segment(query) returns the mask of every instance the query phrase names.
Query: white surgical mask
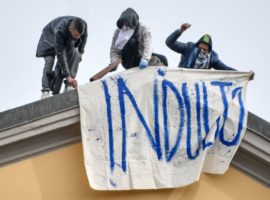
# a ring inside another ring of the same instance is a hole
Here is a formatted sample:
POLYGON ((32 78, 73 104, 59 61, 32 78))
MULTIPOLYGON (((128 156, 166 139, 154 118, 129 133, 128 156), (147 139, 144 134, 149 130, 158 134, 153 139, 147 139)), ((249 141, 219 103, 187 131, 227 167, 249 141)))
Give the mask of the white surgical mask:
POLYGON ((131 27, 123 25, 122 29, 121 30, 125 31, 123 32, 130 30, 131 28, 131 27))
POLYGON ((132 36, 135 30, 130 27, 126 26, 123 26, 119 33, 117 38, 115 42, 115 46, 117 49, 122 50, 126 44, 132 36))

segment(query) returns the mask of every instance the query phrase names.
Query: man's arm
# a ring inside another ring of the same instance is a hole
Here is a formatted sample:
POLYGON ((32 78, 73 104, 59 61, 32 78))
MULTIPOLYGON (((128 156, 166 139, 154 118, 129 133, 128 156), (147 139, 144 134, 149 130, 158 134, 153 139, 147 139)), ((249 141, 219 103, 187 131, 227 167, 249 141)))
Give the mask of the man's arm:
POLYGON ((228 70, 235 71, 237 70, 233 68, 226 65, 221 61, 218 59, 213 65, 212 67, 217 70, 228 70))
POLYGON ((187 46, 186 43, 178 42, 177 39, 181 36, 183 32, 187 30, 191 25, 187 23, 185 23, 181 25, 180 29, 178 29, 168 36, 166 40, 166 45, 172 50, 179 53, 183 54, 186 49, 187 46))
MULTIPOLYGON (((118 28, 114 33, 112 40, 110 51, 110 56, 111 64, 116 63, 120 63, 122 62, 122 58, 120 50, 119 50, 115 47, 115 43, 120 30, 118 28)), ((113 71, 117 70, 116 69, 115 67, 113 71)))
POLYGON ((143 44, 144 48, 142 58, 147 60, 149 63, 150 58, 151 60, 152 52, 152 38, 151 33, 149 29, 147 27, 143 26, 144 29, 142 33, 143 34, 142 38, 143 36, 143 44))
MULTIPOLYGON (((213 67, 214 69, 219 70, 224 70, 237 71, 237 70, 226 65, 222 62, 223 61, 218 60, 213 67)), ((249 80, 250 81, 254 79, 255 73, 252 71, 250 71, 251 74, 249 80)))
POLYGON ((78 48, 79 53, 82 54, 84 53, 85 46, 87 41, 88 34, 87 29, 87 23, 86 25, 85 32, 81 37, 82 42, 80 44, 78 48))
POLYGON ((62 69, 64 77, 70 77, 71 75, 68 65, 66 54, 65 38, 63 36, 61 32, 57 32, 55 38, 55 50, 58 62, 59 62, 60 68, 62 69))
POLYGON ((228 70, 235 71, 237 70, 224 64, 219 58, 218 54, 216 52, 212 51, 213 60, 210 67, 215 69, 218 70, 228 70))

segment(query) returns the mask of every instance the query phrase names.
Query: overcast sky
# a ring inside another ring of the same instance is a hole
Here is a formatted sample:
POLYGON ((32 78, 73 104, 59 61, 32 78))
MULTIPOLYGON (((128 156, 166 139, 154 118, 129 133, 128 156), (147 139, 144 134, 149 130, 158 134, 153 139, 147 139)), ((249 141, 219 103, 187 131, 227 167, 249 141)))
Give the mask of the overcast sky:
MULTIPOLYGON (((228 0, 224 1, 214 0, 197 1, 193 0, 117 0, 112 1, 100 0, 96 1, 90 0, 26 0, 22 1, 16 0, 1 1, 0 12, 1 17, 0 24, 0 59, 1 89, 0 112, 9 109, 39 100, 41 95, 41 79, 44 62, 42 58, 35 58, 36 47, 43 27, 51 20, 59 16, 68 15, 78 16, 86 20, 88 24, 89 36, 82 62, 77 75, 78 84, 88 83, 89 77, 109 64, 109 50, 113 33, 116 27, 116 21, 124 9, 131 7, 136 10, 140 17, 140 22, 149 27, 152 33, 154 52, 165 54, 168 58, 170 67, 175 68, 179 64, 180 55, 167 48, 164 42, 167 36, 185 22, 192 24, 191 28, 186 31, 180 39, 184 42, 196 41, 205 33, 209 33, 213 40, 213 49, 217 52, 224 63, 241 71, 253 70, 256 74, 254 81, 249 82, 246 101, 249 110, 270 122, 269 90, 270 82, 269 51, 270 45, 270 0, 228 0)), ((118 72, 124 69, 119 68, 118 72)))

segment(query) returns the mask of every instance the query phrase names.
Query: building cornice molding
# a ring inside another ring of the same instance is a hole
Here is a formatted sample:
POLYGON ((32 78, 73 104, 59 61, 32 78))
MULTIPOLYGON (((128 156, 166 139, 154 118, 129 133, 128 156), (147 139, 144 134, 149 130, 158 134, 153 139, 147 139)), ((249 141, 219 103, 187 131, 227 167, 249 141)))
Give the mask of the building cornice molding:
MULTIPOLYGON (((30 157, 34 155, 55 149, 73 143, 81 141, 80 127, 79 104, 77 92, 75 90, 29 104, 0 113, 0 166, 4 166, 10 163, 30 157)), ((249 112, 248 120, 247 131, 231 164, 247 174, 269 186, 270 186, 270 123, 264 120, 249 112)))

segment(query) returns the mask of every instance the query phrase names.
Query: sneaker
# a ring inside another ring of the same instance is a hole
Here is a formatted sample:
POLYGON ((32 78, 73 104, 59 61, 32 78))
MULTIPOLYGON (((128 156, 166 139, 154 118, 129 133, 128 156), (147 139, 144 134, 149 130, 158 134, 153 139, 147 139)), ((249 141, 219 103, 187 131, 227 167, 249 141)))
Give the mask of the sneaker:
POLYGON ((67 92, 74 89, 72 86, 69 86, 65 88, 64 92, 67 92))
POLYGON ((44 91, 43 93, 42 91, 41 99, 43 99, 47 98, 51 96, 49 91, 44 91))

